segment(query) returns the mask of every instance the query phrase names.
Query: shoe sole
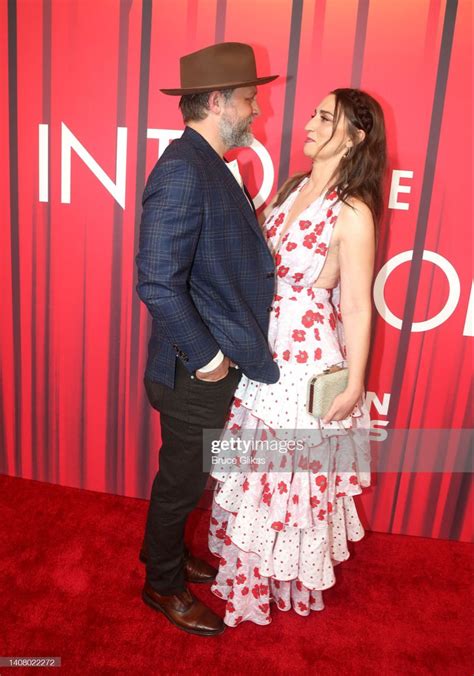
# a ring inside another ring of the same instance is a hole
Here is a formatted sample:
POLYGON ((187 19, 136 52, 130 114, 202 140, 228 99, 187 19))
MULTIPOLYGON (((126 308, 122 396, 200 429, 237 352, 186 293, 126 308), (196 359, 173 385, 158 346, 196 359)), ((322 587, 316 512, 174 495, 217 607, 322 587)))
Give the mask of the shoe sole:
POLYGON ((195 630, 190 628, 186 628, 179 624, 157 603, 151 599, 143 590, 142 594, 142 598, 145 604, 157 611, 162 613, 172 624, 181 630, 191 634, 202 636, 214 636, 222 634, 225 630, 225 625, 222 629, 213 631, 195 630))
MULTIPOLYGON (((194 579, 185 577, 186 582, 188 582, 194 584, 210 584, 214 581, 216 576, 213 577, 206 580, 199 579, 194 579)), ((146 558, 145 558, 140 555, 138 556, 139 560, 142 564, 146 565, 146 558)))

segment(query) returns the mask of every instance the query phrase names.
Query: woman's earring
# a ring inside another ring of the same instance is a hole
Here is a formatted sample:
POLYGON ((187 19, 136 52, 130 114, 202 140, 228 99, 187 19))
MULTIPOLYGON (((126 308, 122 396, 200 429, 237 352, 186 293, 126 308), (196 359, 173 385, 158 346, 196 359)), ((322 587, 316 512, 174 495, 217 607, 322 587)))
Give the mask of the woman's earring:
POLYGON ((347 159, 350 158, 353 152, 353 146, 349 147, 343 157, 347 159))

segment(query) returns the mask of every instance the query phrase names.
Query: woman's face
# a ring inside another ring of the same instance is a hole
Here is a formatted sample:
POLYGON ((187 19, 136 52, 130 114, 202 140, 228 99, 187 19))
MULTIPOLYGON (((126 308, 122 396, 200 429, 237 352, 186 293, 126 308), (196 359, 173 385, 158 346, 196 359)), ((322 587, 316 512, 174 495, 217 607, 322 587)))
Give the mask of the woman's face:
POLYGON ((337 126, 332 137, 333 131, 333 123, 335 111, 336 99, 335 94, 330 94, 322 100, 305 127, 308 134, 304 146, 303 151, 305 155, 313 159, 317 156, 318 160, 342 157, 348 149, 348 143, 351 143, 346 130, 346 121, 343 113, 341 113, 337 126))

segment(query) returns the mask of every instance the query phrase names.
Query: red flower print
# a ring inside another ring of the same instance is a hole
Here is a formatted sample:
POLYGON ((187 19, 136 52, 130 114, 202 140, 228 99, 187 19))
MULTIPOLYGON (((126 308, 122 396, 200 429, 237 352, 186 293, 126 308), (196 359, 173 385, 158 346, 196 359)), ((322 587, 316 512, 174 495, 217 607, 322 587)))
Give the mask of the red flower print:
POLYGON ((277 271, 277 275, 281 278, 285 277, 288 273, 289 272, 289 268, 285 266, 280 266, 277 271))
POLYGON ((332 512, 333 510, 333 506, 331 502, 328 502, 327 506, 328 508, 328 514, 332 512))
POLYGON ((249 592, 249 587, 245 586, 247 587, 243 587, 241 591, 241 595, 246 596, 249 592))
POLYGON ((233 590, 229 593, 228 598, 229 599, 233 599, 235 595, 234 591, 233 590))
POLYGON ((311 221, 307 220, 302 220, 300 221, 299 222, 299 226, 301 230, 305 230, 309 228, 311 225, 311 221))
POLYGON ((303 590, 303 586, 301 581, 299 580, 296 581, 296 586, 297 590, 301 592, 303 590))
POLYGON ((257 583, 252 589, 252 593, 253 595, 257 600, 260 596, 260 587, 257 583))
POLYGON ((314 355, 314 359, 317 360, 321 359, 322 355, 321 347, 320 349, 319 347, 315 350, 314 355))
POLYGON ((278 580, 274 580, 273 583, 275 587, 275 588, 279 589, 280 587, 280 581, 278 580))
POLYGON ((324 317, 321 313, 317 312, 314 314, 315 321, 321 324, 325 323, 324 322, 324 317))
POLYGON ((214 525, 218 525, 218 520, 213 517, 211 517, 211 523, 214 525))
POLYGON ((230 613, 235 612, 235 608, 232 602, 227 602, 225 610, 230 613))
POLYGON ((224 544, 225 546, 229 546, 231 544, 231 540, 229 536, 226 535, 224 539, 224 544))
POLYGON ((315 253, 322 254, 320 255, 325 255, 327 251, 327 245, 324 243, 320 243, 316 249, 315 253))
POLYGON ((269 590, 268 587, 268 585, 262 584, 260 584, 260 594, 263 596, 267 595, 269 590))
POLYGON ((325 475, 320 475, 316 477, 315 482, 316 484, 319 488, 321 492, 325 491, 327 487, 327 479, 325 475))
POLYGON ((253 570, 254 578, 255 576, 258 580, 261 577, 260 572, 258 567, 254 567, 254 572, 253 570))
POLYGON ((320 509, 318 515, 318 519, 322 521, 325 517, 324 515, 326 514, 326 510, 320 509))
POLYGON ((280 531, 283 529, 284 525, 282 522, 278 521, 277 522, 273 522, 271 526, 274 530, 280 531))
POLYGON ((303 244, 306 248, 311 249, 313 249, 312 248, 316 241, 316 236, 314 233, 310 233, 304 237, 303 244))
POLYGON ((320 341, 321 339, 320 337, 319 328, 315 328, 314 331, 314 333, 316 340, 320 341))
POLYGON ((238 574, 235 579, 237 584, 241 584, 245 583, 247 578, 246 577, 244 574, 238 574))
POLYGON ((242 400, 236 397, 235 397, 233 402, 235 407, 237 408, 241 406, 242 400))
POLYGON ((325 224, 325 222, 323 221, 321 222, 315 226, 314 233, 316 236, 320 236, 322 234, 325 224))
POLYGON ((242 623, 243 616, 237 616, 234 620, 234 626, 237 626, 241 621, 242 623))
MULTIPOLYGON (((274 310, 274 315, 278 318, 280 315, 280 307, 276 307, 274 310)), ((276 357, 276 354, 275 355, 276 357)))
POLYGON ((306 328, 310 328, 313 324, 315 320, 315 313, 311 310, 307 310, 302 319, 302 323, 306 328))
POLYGON ((226 534, 224 529, 220 528, 222 529, 217 530, 216 533, 216 537, 219 539, 224 539, 226 534))
POLYGON ((227 562, 225 558, 221 557, 220 558, 219 565, 224 567, 225 566, 227 565, 227 562))
POLYGON ((308 358, 308 355, 306 351, 304 351, 300 350, 296 356, 296 361, 299 363, 306 363, 308 358))
POLYGON ((287 511, 285 517, 285 524, 288 524, 291 518, 291 512, 287 511))
POLYGON ((213 590, 213 593, 219 597, 223 598, 222 597, 222 593, 219 590, 215 589, 217 590, 213 590))
POLYGON ((267 613, 269 608, 269 604, 267 603, 263 604, 261 604, 258 606, 260 610, 264 613, 267 613))
POLYGON ((280 597, 277 604, 280 609, 284 610, 286 606, 285 601, 281 598, 280 597))
POLYGON ((310 505, 312 508, 316 508, 320 503, 320 500, 315 496, 314 496, 310 498, 310 505))
POLYGON ((275 359, 276 359, 278 355, 276 354, 278 353, 274 352, 272 354, 272 358, 275 359))
POLYGON ((270 486, 268 482, 267 481, 264 485, 263 490, 264 493, 270 493, 270 486))
POLYGON ((303 273, 296 273, 292 276, 296 284, 297 283, 301 281, 304 275, 303 273))
POLYGON ((328 210, 326 215, 328 219, 329 218, 333 215, 333 212, 331 208, 329 209, 328 210))
POLYGON ((346 492, 340 492, 336 493, 336 495, 337 498, 346 496, 347 495, 346 492))
POLYGON ((281 300, 282 298, 283 297, 277 294, 274 294, 274 300, 277 302, 281 300))
POLYGON ((233 584, 233 580, 229 578, 229 579, 226 580, 226 584, 229 586, 232 586, 233 584))
POLYGON ((291 251, 297 248, 297 244, 293 242, 288 242, 287 246, 286 244, 286 249, 287 251, 291 251))
POLYGON ((327 195, 327 199, 329 200, 333 200, 337 198, 337 193, 334 189, 330 194, 327 195))
POLYGON ((289 361, 290 357, 290 352, 289 350, 285 350, 282 356, 284 360, 289 361))
POLYGON ((299 293, 302 291, 303 287, 301 286, 292 285, 292 287, 291 287, 294 292, 299 293))
POLYGON ((298 601, 298 606, 301 611, 304 612, 308 611, 308 606, 304 603, 300 601, 299 603, 298 601))
POLYGON ((299 497, 296 493, 294 496, 293 494, 292 500, 294 504, 298 504, 299 502, 299 497))
POLYGON ((267 238, 268 239, 269 239, 275 235, 277 231, 277 228, 274 224, 272 227, 268 229, 266 234, 267 238))
POLYGON ((280 213, 276 219, 274 223, 274 225, 278 227, 283 223, 285 215, 283 214, 285 213, 280 213))
POLYGON ((237 569, 241 567, 242 567, 242 563, 240 559, 241 558, 237 558, 236 567, 237 569))
POLYGON ((308 461, 307 457, 302 457, 304 456, 300 457, 298 464, 298 467, 303 470, 308 468, 308 461))
POLYGON ((314 460, 310 463, 309 467, 312 472, 315 473, 321 470, 322 466, 321 462, 318 460, 314 460))
POLYGON ((267 475, 268 474, 264 473, 261 478, 260 481, 262 485, 266 485, 265 484, 267 481, 267 475))
POLYGON ((269 506, 271 503, 271 494, 269 493, 265 493, 262 498, 262 502, 269 506))
POLYGON ((288 491, 287 486, 285 482, 281 481, 278 485, 278 489, 280 493, 280 494, 287 493, 288 491))
POLYGON ((357 476, 353 475, 351 475, 349 479, 350 483, 354 485, 358 485, 358 481, 357 476))
POLYGON ((265 430, 262 430, 260 437, 262 441, 266 441, 267 439, 267 435, 265 430))
POLYGON ((292 334, 292 337, 295 342, 302 342, 304 341, 306 336, 306 332, 303 330, 297 330, 295 329, 292 334))
POLYGON ((237 433, 241 428, 239 427, 241 426, 236 423, 235 423, 230 427, 230 431, 233 433, 237 433))
POLYGON ((336 327, 336 318, 334 313, 331 313, 329 317, 329 323, 332 330, 334 331, 336 327))
POLYGON ((335 482, 335 484, 337 487, 342 480, 342 477, 340 475, 336 475, 335 482))
POLYGON ((242 488, 244 492, 245 492, 249 490, 249 483, 248 478, 245 478, 244 483, 243 481, 242 488))

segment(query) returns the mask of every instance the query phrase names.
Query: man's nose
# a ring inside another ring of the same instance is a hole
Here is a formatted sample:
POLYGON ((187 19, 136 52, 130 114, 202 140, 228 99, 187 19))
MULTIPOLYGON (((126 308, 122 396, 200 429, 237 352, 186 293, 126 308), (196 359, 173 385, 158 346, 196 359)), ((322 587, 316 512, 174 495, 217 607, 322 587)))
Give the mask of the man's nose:
POLYGON ((256 116, 260 115, 261 111, 257 102, 258 101, 254 101, 252 107, 252 111, 254 116, 256 116))

